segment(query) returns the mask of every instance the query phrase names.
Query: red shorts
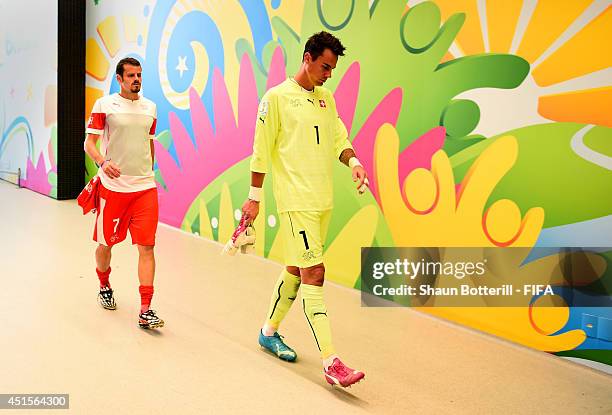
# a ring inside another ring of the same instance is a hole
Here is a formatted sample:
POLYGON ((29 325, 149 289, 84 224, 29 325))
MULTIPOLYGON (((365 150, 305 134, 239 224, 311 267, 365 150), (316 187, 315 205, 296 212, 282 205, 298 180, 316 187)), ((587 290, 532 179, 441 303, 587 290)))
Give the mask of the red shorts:
POLYGON ((111 246, 125 240, 129 229, 133 244, 155 246, 155 238, 158 221, 158 194, 156 188, 130 193, 115 192, 107 189, 100 183, 99 190, 99 207, 97 211, 93 239, 100 244, 111 246))

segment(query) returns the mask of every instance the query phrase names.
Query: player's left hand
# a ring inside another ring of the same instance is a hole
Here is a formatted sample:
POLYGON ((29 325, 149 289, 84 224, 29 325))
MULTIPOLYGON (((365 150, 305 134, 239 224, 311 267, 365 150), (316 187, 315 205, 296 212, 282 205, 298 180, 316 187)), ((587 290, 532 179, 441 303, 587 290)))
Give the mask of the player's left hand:
POLYGON ((252 224, 258 215, 259 211, 259 202, 249 199, 244 202, 242 209, 242 216, 245 220, 247 225, 252 224))
POLYGON ((363 166, 354 166, 352 170, 352 177, 354 182, 357 182, 357 189, 359 194, 363 194, 369 186, 369 182, 367 178, 367 174, 363 166))

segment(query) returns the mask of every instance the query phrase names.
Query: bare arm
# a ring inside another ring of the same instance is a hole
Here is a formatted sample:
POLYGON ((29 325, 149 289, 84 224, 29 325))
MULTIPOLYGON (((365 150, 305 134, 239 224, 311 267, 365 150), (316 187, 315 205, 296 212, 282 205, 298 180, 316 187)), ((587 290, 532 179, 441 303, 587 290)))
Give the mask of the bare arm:
POLYGON ((150 142, 151 155, 152 161, 152 170, 154 169, 155 159, 155 153, 154 140, 151 139, 149 140, 150 142))
POLYGON ((367 173, 361 164, 357 160, 356 155, 353 149, 348 148, 342 151, 340 155, 339 160, 344 164, 352 168, 352 177, 354 182, 357 182, 357 188, 359 193, 363 193, 368 185, 367 173), (353 164, 350 163, 352 158, 355 158, 353 164))
POLYGON ((104 158, 98 150, 96 145, 98 140, 100 136, 96 134, 88 134, 84 143, 84 149, 86 153, 96 164, 100 165, 104 162, 104 158))
POLYGON ((109 178, 116 178, 121 175, 121 171, 118 165, 117 165, 111 161, 106 161, 104 157, 101 155, 96 146, 96 144, 100 136, 96 134, 91 134, 87 134, 87 136, 84 145, 84 149, 86 153, 104 172, 109 178))
POLYGON ((253 172, 251 172, 251 186, 259 188, 262 188, 265 176, 265 173, 253 172))
POLYGON ((356 155, 353 149, 348 148, 343 151, 340 155, 339 159, 344 165, 349 166, 349 161, 352 157, 356 157, 356 155))

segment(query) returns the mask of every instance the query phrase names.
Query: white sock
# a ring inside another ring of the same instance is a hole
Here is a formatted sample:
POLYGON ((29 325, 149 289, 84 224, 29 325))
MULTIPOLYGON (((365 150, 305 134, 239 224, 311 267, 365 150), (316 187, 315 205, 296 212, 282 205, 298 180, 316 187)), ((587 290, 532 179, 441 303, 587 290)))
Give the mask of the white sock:
POLYGON ((277 329, 271 326, 267 324, 269 323, 265 323, 261 331, 264 336, 273 336, 277 329))
POLYGON ((323 359, 323 365, 324 369, 326 369, 333 364, 334 359, 339 358, 338 355, 334 354, 325 359, 323 359))

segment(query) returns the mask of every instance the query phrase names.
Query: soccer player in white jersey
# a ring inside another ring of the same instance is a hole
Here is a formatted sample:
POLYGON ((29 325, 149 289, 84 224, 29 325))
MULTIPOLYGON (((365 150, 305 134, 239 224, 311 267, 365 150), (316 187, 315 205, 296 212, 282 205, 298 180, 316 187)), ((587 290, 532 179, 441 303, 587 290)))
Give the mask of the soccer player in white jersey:
POLYGON ((285 266, 275 285, 265 323, 259 334, 259 344, 285 361, 296 361, 296 352, 285 344, 277 330, 301 288, 302 307, 321 354, 325 377, 328 383, 347 387, 363 379, 365 373, 347 367, 338 357, 332 343, 331 330, 323 295, 325 268, 323 262, 323 249, 333 206, 333 161, 338 160, 351 168, 353 179, 362 193, 367 183, 366 172, 357 159, 349 140, 347 130, 338 115, 334 98, 331 92, 321 86, 331 77, 339 56, 343 56, 345 48, 337 38, 326 32, 319 32, 309 38, 305 46, 302 64, 296 75, 266 92, 260 103, 251 162, 251 190, 242 210, 246 221, 250 223, 257 217, 264 178, 270 162, 272 168, 274 193, 280 219, 280 232, 285 250, 285 266))
POLYGON ((84 150, 98 166, 97 176, 92 181, 96 188, 96 220, 93 239, 99 243, 95 253, 96 269, 100 283, 98 301, 103 308, 111 310, 117 309, 109 279, 112 246, 124 240, 129 229, 133 245, 137 245, 139 255, 138 266, 139 289, 141 300, 139 326, 146 329, 162 327, 165 323, 149 308, 154 290, 153 284, 155 269, 154 247, 158 218, 158 203, 157 190, 153 172, 156 117, 156 105, 151 101, 139 95, 142 79, 142 67, 135 58, 124 58, 116 65, 116 78, 120 86, 120 92, 100 98, 95 103, 87 126, 84 150), (99 152, 95 144, 102 138, 99 152))

